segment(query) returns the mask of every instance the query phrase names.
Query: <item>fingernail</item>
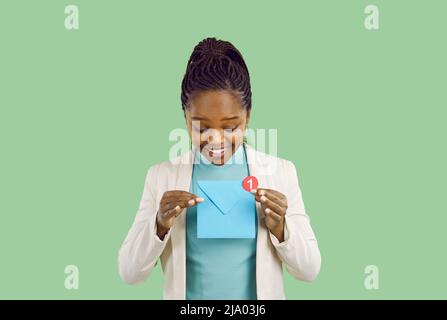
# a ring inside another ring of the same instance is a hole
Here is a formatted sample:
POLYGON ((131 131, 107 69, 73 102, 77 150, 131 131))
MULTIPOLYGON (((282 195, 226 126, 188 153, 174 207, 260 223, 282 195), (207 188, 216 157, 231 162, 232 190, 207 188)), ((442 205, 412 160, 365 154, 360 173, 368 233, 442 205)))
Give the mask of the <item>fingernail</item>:
POLYGON ((179 211, 180 210, 180 206, 177 205, 175 208, 176 211, 179 211))
POLYGON ((195 201, 192 199, 188 201, 189 206, 190 205, 194 205, 195 201))
POLYGON ((203 198, 199 197, 195 199, 197 202, 202 202, 205 200, 203 198))
POLYGON ((261 202, 265 202, 266 201, 266 197, 264 196, 263 196, 260 198, 261 202))
POLYGON ((271 210, 268 208, 266 208, 265 211, 266 213, 270 213, 271 210))
POLYGON ((259 193, 260 197, 261 196, 265 195, 265 191, 264 190, 260 190, 259 193))

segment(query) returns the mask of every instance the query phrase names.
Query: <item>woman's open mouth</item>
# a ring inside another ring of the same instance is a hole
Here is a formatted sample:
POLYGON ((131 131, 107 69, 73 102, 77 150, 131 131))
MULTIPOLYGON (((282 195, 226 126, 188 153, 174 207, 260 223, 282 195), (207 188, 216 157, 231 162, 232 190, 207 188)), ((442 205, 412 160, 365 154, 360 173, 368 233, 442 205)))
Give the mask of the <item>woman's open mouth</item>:
POLYGON ((223 146, 215 147, 211 147, 207 146, 206 148, 205 146, 205 154, 206 154, 212 159, 221 159, 225 154, 231 150, 231 146, 229 147, 221 147, 223 146))
POLYGON ((214 158, 219 158, 223 156, 225 152, 225 149, 223 148, 219 148, 221 149, 211 149, 209 152, 210 156, 214 158))

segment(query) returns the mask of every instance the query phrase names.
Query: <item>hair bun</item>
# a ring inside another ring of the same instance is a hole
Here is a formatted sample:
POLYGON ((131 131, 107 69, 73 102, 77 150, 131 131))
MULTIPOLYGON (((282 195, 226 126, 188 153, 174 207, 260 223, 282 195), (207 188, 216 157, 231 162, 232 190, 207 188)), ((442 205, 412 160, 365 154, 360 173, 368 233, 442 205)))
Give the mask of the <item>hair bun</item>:
POLYGON ((213 37, 209 37, 199 42, 195 47, 189 59, 184 77, 182 81, 182 90, 181 95, 182 109, 185 110, 188 106, 193 93, 197 91, 214 90, 227 90, 235 92, 239 95, 243 107, 250 111, 251 107, 251 89, 249 72, 244 60, 240 52, 234 45, 227 41, 219 40, 213 37))
POLYGON ((217 39, 213 37, 214 38, 208 38, 202 41, 199 46, 202 53, 202 54, 207 55, 215 56, 218 55, 224 55, 224 52, 225 48, 221 45, 223 45, 223 41, 218 41, 217 39))

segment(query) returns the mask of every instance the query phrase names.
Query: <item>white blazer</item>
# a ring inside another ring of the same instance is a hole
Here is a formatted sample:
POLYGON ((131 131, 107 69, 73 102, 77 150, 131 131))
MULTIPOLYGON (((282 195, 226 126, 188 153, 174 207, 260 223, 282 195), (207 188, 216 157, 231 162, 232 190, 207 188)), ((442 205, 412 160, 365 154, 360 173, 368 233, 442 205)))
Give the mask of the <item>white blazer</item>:
MULTIPOLYGON (((261 205, 256 203, 258 226, 256 253, 256 276, 257 298, 261 300, 269 299, 274 300, 285 299, 282 268, 283 263, 291 275, 300 280, 313 281, 320 271, 321 257, 316 238, 305 210, 296 170, 294 163, 258 151, 246 144, 247 159, 250 174, 258 179, 260 188, 270 188, 287 195, 288 207, 285 217, 285 229, 284 240, 281 244, 268 230, 260 217, 261 205)), ((120 277, 128 284, 142 283, 149 275, 160 259, 165 279, 163 298, 168 299, 184 300, 186 289, 185 217, 186 209, 177 217, 172 227, 161 242, 156 233, 156 217, 160 201, 165 191, 174 190, 189 191, 192 173, 193 153, 191 150, 180 157, 150 167, 146 176, 144 190, 135 219, 118 253, 118 266, 120 277)))

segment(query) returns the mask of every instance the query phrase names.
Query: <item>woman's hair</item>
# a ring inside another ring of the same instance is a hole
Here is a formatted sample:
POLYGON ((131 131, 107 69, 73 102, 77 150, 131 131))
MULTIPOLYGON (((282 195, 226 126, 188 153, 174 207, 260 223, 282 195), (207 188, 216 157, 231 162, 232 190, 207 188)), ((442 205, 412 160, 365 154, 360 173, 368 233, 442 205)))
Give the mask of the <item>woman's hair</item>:
POLYGON ((195 93, 202 91, 223 89, 235 94, 241 99, 241 103, 246 110, 250 112, 251 106, 251 90, 249 72, 241 54, 230 42, 219 40, 212 38, 206 38, 196 45, 188 62, 185 74, 182 83, 181 101, 183 110, 188 109, 190 100, 195 93))

